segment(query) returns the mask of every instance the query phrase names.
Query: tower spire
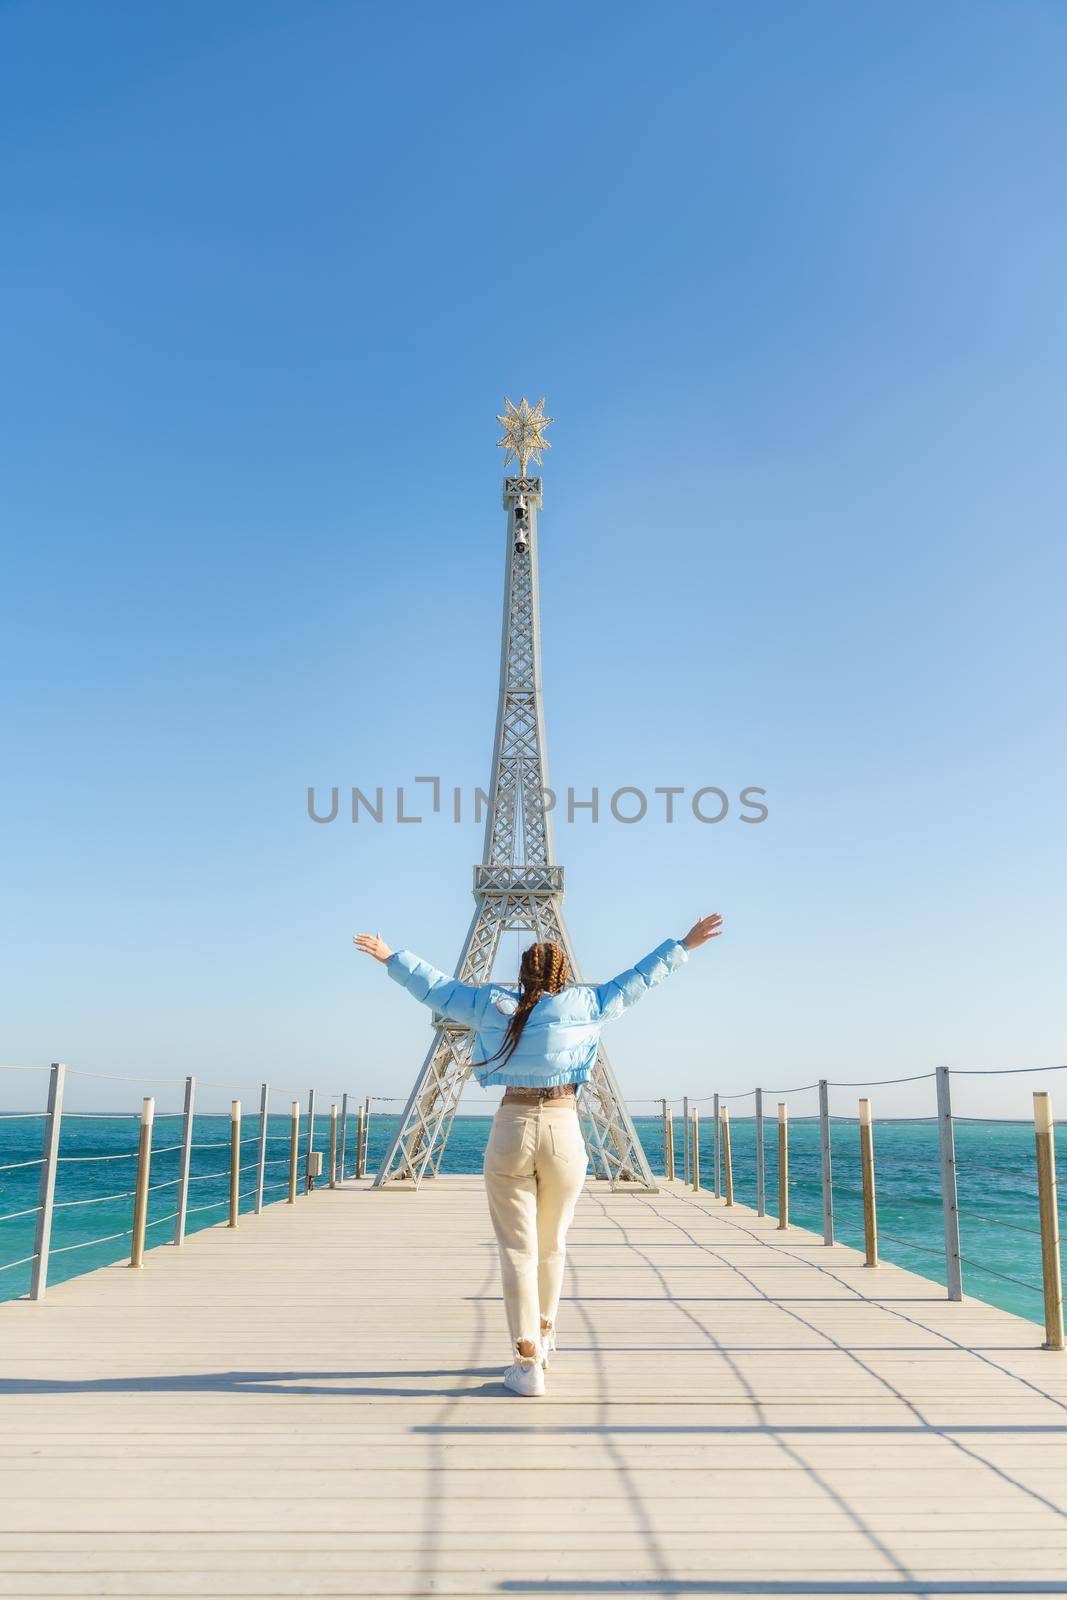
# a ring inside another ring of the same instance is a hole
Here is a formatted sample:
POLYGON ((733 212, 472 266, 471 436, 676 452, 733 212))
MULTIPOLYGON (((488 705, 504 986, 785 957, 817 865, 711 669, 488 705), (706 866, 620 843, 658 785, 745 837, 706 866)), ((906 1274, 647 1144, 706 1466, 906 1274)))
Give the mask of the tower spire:
MULTIPOLYGON (((477 985, 489 982, 502 934, 517 929, 539 940, 557 942, 565 948, 573 980, 579 981, 578 968, 563 914, 563 870, 554 857, 550 812, 546 806, 547 758, 541 686, 537 519, 542 503, 541 478, 527 476, 526 465, 550 447, 542 432, 553 420, 544 415, 544 399, 531 409, 524 396, 518 408, 505 398, 504 433, 505 462, 518 460, 520 476, 504 476, 503 505, 507 514, 504 606, 498 707, 483 858, 474 871, 475 910, 455 973, 459 981, 477 985)), ((398 1131, 376 1177, 374 1187, 437 1175, 462 1089, 471 1071, 469 1032, 442 1018, 408 1100, 398 1131)), ((594 1172, 613 1185, 655 1191, 655 1181, 601 1044, 589 1082, 581 1086, 577 1106, 594 1172)))

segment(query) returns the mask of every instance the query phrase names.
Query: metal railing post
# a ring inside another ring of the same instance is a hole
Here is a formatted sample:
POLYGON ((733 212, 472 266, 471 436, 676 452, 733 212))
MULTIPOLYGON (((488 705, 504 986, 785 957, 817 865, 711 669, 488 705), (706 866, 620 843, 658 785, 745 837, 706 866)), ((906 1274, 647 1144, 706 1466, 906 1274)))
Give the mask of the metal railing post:
POLYGON ((31 1267, 30 1300, 37 1301, 42 1299, 46 1291, 57 1166, 61 1129, 65 1064, 52 1062, 50 1069, 44 1128, 42 1162, 38 1193, 38 1208, 35 1227, 34 1255, 31 1267))
POLYGON ((717 1093, 713 1097, 713 1145, 712 1149, 713 1165, 713 1193, 716 1198, 721 1197, 721 1170, 720 1137, 721 1118, 720 1097, 717 1093))
POLYGON ((778 1230, 789 1229, 789 1176, 788 1153, 788 1113, 786 1103, 778 1103, 777 1143, 778 1149, 778 1230))
POLYGON ((364 1163, 363 1159, 364 1143, 365 1109, 363 1102, 361 1102, 357 1114, 356 1151, 356 1155, 354 1176, 360 1180, 364 1175, 364 1163))
POLYGON ((348 1113, 348 1092, 342 1095, 341 1116, 340 1145, 339 1155, 340 1181, 344 1183, 345 1175, 346 1144, 348 1113))
POLYGON ((144 1097, 142 1108, 136 1178, 130 1266, 135 1269, 143 1267, 147 1219, 151 1156, 151 1147, 155 1104, 154 1097, 144 1097))
POLYGON ((261 1214, 263 1207, 263 1199, 268 1128, 269 1085, 264 1082, 261 1087, 259 1122, 259 1133, 255 1195, 255 1214, 261 1214))
POLYGON ((669 1176, 668 1169, 667 1136, 667 1102, 666 1098, 661 1098, 662 1139, 664 1174, 665 1178, 669 1176))
POLYGON ((875 1176, 871 1103, 868 1098, 859 1098, 859 1125, 861 1172, 864 1219, 865 1267, 878 1267, 878 1247, 875 1176))
POLYGON ((311 1194, 313 1186, 311 1170, 311 1157, 314 1147, 315 1089, 310 1089, 308 1095, 308 1110, 307 1115, 308 1121, 306 1141, 305 1186, 305 1193, 311 1194))
POLYGON ((329 1173, 328 1188, 337 1189, 337 1157, 338 1135, 338 1106, 333 1102, 330 1109, 329 1150, 329 1173))
POLYGON ((724 1105, 721 1108, 721 1135, 725 1197, 725 1203, 727 1207, 732 1207, 734 1203, 729 1111, 728 1106, 724 1105))
POLYGON ((194 1115, 196 1078, 188 1075, 185 1082, 185 1091, 181 1140, 179 1153, 174 1245, 179 1247, 184 1244, 188 1206, 188 1195, 194 1115))
POLYGON ((757 1198, 757 1214, 760 1218, 766 1215, 765 1151, 764 1132, 763 1091, 758 1087, 755 1091, 755 1155, 757 1198))
POLYGON ((364 1104, 363 1143, 361 1157, 361 1175, 365 1175, 367 1169, 369 1136, 371 1120, 371 1097, 367 1094, 364 1104))
POLYGON ((299 1102, 294 1099, 291 1103, 291 1109, 289 1177, 288 1204, 294 1204, 296 1199, 299 1152, 299 1121, 300 1117, 299 1102))
POLYGON ((960 1301, 963 1295, 954 1139, 949 1071, 946 1066, 939 1066, 936 1071, 937 1106, 946 1266, 947 1293, 949 1300, 960 1301))
POLYGON ((820 1078, 818 1087, 821 1154, 821 1170, 823 1233, 824 1244, 831 1247, 834 1243, 834 1225, 832 1179, 832 1154, 829 1113, 828 1081, 820 1078))
POLYGON ((683 1181, 687 1186, 690 1181, 690 1146, 691 1134, 690 1119, 689 1098, 686 1094, 683 1098, 682 1112, 683 1122, 683 1181))
POLYGON ((1050 1093, 1034 1092, 1034 1113, 1041 1238, 1044 1305, 1046 1338, 1042 1348, 1061 1352, 1065 1346, 1062 1278, 1057 1201, 1057 1186, 1054 1145, 1054 1126, 1050 1093))
POLYGON ((699 1109, 694 1105, 691 1114, 691 1161, 692 1187, 695 1193, 700 1191, 700 1161, 699 1138, 699 1109))
POLYGON ((668 1104, 667 1111, 667 1171, 666 1175, 669 1181, 675 1181, 675 1159, 673 1113, 673 1108, 668 1104))
POLYGON ((232 1100, 231 1105, 230 1171, 228 1228, 234 1229, 238 1227, 240 1163, 241 1115, 241 1100, 232 1100))

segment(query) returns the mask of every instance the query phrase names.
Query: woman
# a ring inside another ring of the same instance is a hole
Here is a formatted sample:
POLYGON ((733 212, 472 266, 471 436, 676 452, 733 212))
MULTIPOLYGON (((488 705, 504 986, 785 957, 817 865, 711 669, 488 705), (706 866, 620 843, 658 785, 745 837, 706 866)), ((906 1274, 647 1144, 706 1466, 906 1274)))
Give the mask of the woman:
POLYGON ((499 1247, 504 1298, 515 1359, 504 1375, 505 1387, 525 1397, 544 1394, 548 1354, 555 1349, 555 1326, 563 1273, 566 1235, 586 1174, 587 1156, 576 1108, 577 1088, 592 1075, 601 1029, 689 958, 687 954, 721 933, 721 916, 701 918, 681 941, 669 939, 633 968, 602 985, 571 984, 566 954, 558 943, 534 943, 522 955, 518 989, 494 983, 475 987, 447 977, 406 950, 392 951, 379 935, 359 934, 353 940, 358 949, 384 963, 391 976, 432 1011, 475 1032, 472 1062, 478 1083, 505 1085, 505 1094, 495 1116, 485 1156, 484 1169, 490 1212, 499 1247))

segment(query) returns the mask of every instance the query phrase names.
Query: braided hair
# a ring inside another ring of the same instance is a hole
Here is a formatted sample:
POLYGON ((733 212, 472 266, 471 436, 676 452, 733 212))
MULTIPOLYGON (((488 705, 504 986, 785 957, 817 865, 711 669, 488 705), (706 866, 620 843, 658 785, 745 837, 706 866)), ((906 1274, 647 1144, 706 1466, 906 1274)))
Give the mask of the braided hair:
POLYGON ((544 994, 556 994, 570 982, 570 971, 566 955, 561 946, 553 942, 541 942, 530 945, 523 953, 519 974, 520 998, 515 1012, 510 1016, 503 1044, 494 1055, 475 1065, 486 1066, 491 1062, 498 1061, 494 1071, 505 1066, 517 1049, 525 1025, 535 1005, 544 994))

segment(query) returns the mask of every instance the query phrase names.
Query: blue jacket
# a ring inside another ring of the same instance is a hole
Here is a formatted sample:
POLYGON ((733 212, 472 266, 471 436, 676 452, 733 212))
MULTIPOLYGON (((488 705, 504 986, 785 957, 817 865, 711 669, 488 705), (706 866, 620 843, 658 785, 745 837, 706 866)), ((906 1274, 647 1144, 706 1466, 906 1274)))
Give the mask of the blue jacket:
POLYGON ((486 1066, 475 1065, 475 1076, 481 1085, 503 1084, 538 1088, 587 1081, 594 1066, 601 1029, 687 960, 689 955, 682 943, 670 938, 631 969, 600 985, 575 984, 539 1000, 528 1017, 517 1048, 505 1066, 493 1059, 503 1044, 510 1015, 516 1010, 520 989, 498 984, 471 986, 444 975, 406 949, 393 952, 386 964, 390 976, 435 1013, 474 1031, 473 1063, 488 1062, 486 1066))

